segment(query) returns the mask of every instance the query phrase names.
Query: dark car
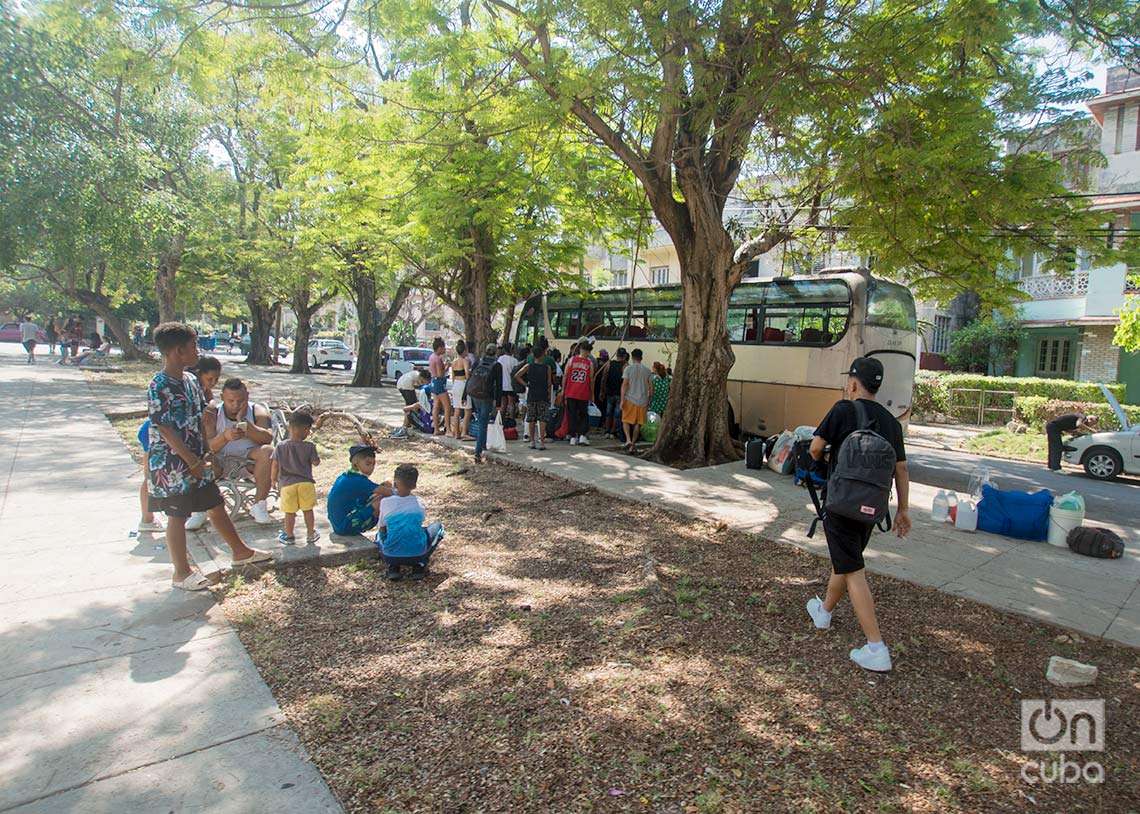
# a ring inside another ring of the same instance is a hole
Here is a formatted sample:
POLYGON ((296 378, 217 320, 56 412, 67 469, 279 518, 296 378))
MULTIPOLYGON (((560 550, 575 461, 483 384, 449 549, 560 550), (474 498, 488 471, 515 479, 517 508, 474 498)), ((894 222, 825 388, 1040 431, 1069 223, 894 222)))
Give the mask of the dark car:
MULTIPOLYGON (((20 343, 22 340, 20 329, 20 323, 16 322, 11 322, 0 325, 0 342, 11 342, 20 343)), ((37 333, 37 342, 42 343, 47 343, 47 336, 42 328, 37 333)))

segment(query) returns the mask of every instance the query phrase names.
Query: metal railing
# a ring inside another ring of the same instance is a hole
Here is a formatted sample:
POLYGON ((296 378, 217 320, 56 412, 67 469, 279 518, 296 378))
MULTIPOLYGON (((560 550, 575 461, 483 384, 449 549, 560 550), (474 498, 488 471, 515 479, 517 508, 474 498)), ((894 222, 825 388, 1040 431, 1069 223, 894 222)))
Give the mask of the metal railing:
POLYGON ((1031 299, 1038 300, 1071 298, 1084 296, 1088 293, 1089 279, 1090 274, 1086 271, 1060 275, 1047 274, 1021 278, 1020 287, 1031 299))
POLYGON ((980 425, 1002 425, 1013 419, 1014 414, 1013 399, 1017 395, 1016 391, 1003 391, 966 388, 953 388, 949 390, 950 398, 950 414, 960 421, 980 425))

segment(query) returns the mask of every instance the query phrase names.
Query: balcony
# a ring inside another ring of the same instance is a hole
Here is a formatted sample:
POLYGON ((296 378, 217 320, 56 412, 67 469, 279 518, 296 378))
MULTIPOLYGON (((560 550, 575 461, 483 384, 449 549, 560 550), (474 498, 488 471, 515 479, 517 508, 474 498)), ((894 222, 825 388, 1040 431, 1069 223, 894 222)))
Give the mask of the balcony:
POLYGON ((1062 275, 1046 274, 1021 278, 1020 286, 1030 299, 1036 301, 1074 298, 1087 296, 1089 284, 1089 274, 1086 270, 1085 271, 1062 275))

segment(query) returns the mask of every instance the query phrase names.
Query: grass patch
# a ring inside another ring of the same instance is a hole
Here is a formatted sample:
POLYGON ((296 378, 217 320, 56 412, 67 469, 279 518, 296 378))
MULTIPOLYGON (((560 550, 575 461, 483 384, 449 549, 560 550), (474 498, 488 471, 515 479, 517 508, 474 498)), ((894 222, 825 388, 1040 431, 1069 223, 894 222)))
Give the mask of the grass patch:
POLYGON ((999 456, 1043 463, 1047 461, 1047 440, 1045 434, 1031 431, 1017 435, 1002 428, 981 433, 966 440, 962 445, 963 449, 978 454, 999 456))
POLYGON ((98 383, 110 381, 118 385, 137 387, 141 390, 140 401, 145 401, 145 392, 154 376, 161 367, 161 362, 156 359, 152 360, 138 360, 128 361, 115 358, 112 363, 118 370, 113 371, 96 368, 82 368, 85 376, 89 381, 98 383))

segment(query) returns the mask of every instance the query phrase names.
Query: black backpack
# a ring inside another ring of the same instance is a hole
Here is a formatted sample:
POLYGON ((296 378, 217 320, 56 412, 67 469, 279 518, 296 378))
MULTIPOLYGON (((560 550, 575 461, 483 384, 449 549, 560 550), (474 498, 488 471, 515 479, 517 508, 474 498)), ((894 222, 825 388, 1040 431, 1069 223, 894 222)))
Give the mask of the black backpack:
POLYGON ((1114 559, 1123 556, 1124 544, 1120 536, 1110 529, 1095 527, 1082 527, 1071 530, 1067 536, 1067 544, 1072 551, 1087 556, 1105 559, 1114 559))
POLYGON ((465 398, 484 400, 492 399, 492 369, 495 361, 483 356, 479 361, 469 375, 465 391, 465 398))
POLYGON ((890 530, 889 501, 897 458, 894 449, 886 439, 871 428, 875 422, 868 420, 866 408, 859 400, 852 401, 855 410, 857 429, 845 438, 839 449, 827 486, 827 492, 824 506, 826 513, 868 525, 878 524, 882 531, 890 530))

